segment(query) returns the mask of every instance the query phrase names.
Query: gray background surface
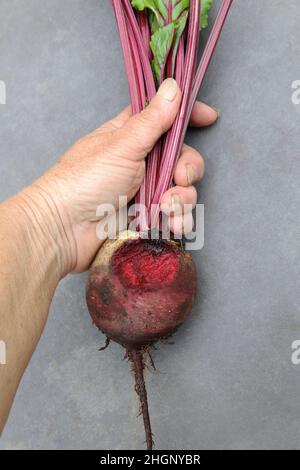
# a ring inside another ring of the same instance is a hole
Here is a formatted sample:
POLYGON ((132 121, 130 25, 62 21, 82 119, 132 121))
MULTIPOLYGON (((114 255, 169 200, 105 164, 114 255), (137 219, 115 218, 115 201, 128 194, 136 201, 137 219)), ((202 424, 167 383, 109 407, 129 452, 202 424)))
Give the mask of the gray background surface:
MULTIPOLYGON (((151 411, 157 449, 212 449, 299 448, 300 400, 299 390, 300 368, 291 364, 291 343, 300 337, 299 296, 299 176, 299 138, 300 106, 293 105, 291 83, 300 77, 300 6, 298 0, 236 0, 201 94, 203 100, 221 109, 222 117, 214 128, 190 133, 187 140, 205 155, 208 173, 199 188, 199 199, 206 207, 206 241, 204 251, 194 254, 200 273, 199 296, 192 318, 176 336, 176 346, 161 346, 154 357, 159 372, 147 374, 151 411)), ((111 117, 128 103, 128 95, 120 48, 109 0, 0 0, 0 79, 7 84, 7 105, 0 105, 0 195, 3 200, 39 176, 78 138, 111 117)), ((54 300, 46 330, 22 382, 7 426, 0 442, 2 449, 126 449, 143 448, 144 437, 141 420, 136 418, 138 404, 126 363, 122 362, 123 351, 116 345, 101 354, 97 351, 104 339, 93 326, 86 310, 84 296, 85 280, 84 276, 68 277, 61 285, 54 300)))

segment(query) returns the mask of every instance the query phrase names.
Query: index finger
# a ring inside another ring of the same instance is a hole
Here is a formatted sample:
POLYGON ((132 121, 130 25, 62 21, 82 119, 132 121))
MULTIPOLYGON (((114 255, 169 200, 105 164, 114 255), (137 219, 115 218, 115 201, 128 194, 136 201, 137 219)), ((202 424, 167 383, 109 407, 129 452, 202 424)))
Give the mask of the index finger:
POLYGON ((209 106, 202 102, 198 101, 196 101, 191 115, 190 124, 191 127, 205 127, 209 126, 213 124, 218 120, 219 116, 219 112, 215 109, 209 106))

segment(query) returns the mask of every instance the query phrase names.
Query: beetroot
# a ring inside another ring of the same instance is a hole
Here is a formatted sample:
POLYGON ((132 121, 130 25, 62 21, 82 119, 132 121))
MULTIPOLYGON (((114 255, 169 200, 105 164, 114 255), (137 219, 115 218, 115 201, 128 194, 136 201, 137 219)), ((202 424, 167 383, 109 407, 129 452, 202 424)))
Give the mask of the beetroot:
POLYGON ((175 241, 155 240, 142 239, 136 232, 126 232, 126 239, 122 233, 122 239, 108 240, 99 253, 91 269, 89 279, 87 294, 88 307, 94 322, 101 331, 111 339, 121 344, 128 350, 139 348, 149 345, 162 338, 172 335, 176 330, 187 318, 193 305, 196 291, 196 270, 191 256, 182 250, 175 241))
POLYGON ((122 233, 117 240, 108 240, 101 249, 90 271, 87 289, 87 302, 90 313, 95 324, 109 339, 118 342, 126 349, 128 358, 132 363, 136 381, 136 390, 140 398, 146 433, 148 450, 152 448, 152 435, 148 410, 147 397, 143 374, 144 366, 143 356, 149 346, 161 339, 171 336, 182 323, 188 318, 194 302, 196 292, 197 278, 195 266, 191 256, 187 252, 183 251, 180 245, 174 241, 144 239, 136 232, 127 231, 122 233))

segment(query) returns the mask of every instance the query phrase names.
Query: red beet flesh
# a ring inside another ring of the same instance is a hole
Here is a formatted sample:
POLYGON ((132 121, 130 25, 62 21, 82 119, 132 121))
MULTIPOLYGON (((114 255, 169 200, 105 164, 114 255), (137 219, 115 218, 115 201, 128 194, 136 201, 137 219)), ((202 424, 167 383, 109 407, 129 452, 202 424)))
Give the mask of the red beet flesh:
POLYGON ((194 302, 196 290, 196 270, 191 256, 182 250, 176 242, 147 240, 135 237, 124 240, 106 242, 94 264, 90 273, 87 291, 87 301, 89 310, 95 324, 109 338, 123 345, 127 350, 138 349, 153 343, 159 339, 170 336, 188 317, 194 302))
POLYGON ((175 251, 166 243, 156 243, 149 241, 136 240, 125 244, 114 254, 112 261, 113 271, 119 278, 125 287, 136 289, 147 290, 160 289, 162 285, 169 285, 175 279, 179 269, 179 259, 175 251))

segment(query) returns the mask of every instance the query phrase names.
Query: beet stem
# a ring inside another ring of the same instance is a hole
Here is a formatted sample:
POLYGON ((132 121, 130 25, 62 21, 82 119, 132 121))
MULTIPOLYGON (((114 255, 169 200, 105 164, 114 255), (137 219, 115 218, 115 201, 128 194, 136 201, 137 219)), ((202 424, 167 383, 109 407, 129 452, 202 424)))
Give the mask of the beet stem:
POLYGON ((144 375, 144 369, 143 352, 140 350, 132 350, 128 352, 128 356, 133 365, 133 370, 135 377, 135 390, 139 397, 141 405, 141 409, 143 417, 145 432, 146 436, 147 450, 152 450, 154 445, 152 433, 149 413, 147 393, 145 384, 144 375))

